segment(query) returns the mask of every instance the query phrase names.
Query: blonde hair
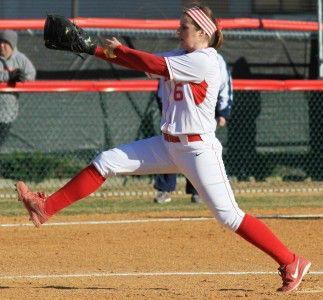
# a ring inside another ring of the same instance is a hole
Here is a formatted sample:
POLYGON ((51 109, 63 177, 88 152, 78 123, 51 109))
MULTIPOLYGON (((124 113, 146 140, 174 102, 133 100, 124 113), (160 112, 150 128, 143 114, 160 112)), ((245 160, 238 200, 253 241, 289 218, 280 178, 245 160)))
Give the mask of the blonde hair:
MULTIPOLYGON (((216 49, 220 48, 224 41, 223 33, 219 27, 218 22, 219 21, 215 20, 212 10, 208 7, 207 6, 193 5, 199 7, 205 14, 207 16, 215 23, 217 29, 210 39, 209 44, 210 47, 212 47, 216 49)), ((193 23, 197 30, 201 30, 201 27, 191 18, 193 22, 193 23)), ((190 8, 185 8, 187 9, 184 9, 183 13, 187 13, 185 12, 190 8)))

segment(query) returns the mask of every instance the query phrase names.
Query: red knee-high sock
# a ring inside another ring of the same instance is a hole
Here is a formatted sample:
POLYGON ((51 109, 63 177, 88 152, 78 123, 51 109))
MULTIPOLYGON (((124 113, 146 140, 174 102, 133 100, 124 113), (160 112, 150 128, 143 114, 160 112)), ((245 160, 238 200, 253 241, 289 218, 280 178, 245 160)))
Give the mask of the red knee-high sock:
POLYGON ((105 178, 99 173, 95 167, 91 164, 81 171, 64 186, 59 190, 54 193, 48 197, 45 203, 45 212, 50 216, 51 216, 72 203, 85 197, 89 195, 96 190, 102 185, 105 180, 105 178))
POLYGON ((287 248, 272 232, 263 222, 254 217, 250 215, 246 214, 241 224, 236 232, 238 234, 246 240, 263 251, 269 255, 281 265, 286 265, 292 263, 294 259, 294 254, 287 249, 287 248))

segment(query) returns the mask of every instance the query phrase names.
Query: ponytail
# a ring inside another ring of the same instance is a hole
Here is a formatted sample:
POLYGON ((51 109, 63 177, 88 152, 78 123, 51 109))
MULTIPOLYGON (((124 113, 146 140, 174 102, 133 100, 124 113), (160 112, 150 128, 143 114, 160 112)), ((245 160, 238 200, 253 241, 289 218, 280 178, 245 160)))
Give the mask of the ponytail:
POLYGON ((219 26, 217 21, 215 21, 215 24, 217 29, 215 33, 214 32, 214 36, 211 41, 210 46, 216 49, 220 48, 222 45, 224 41, 224 37, 222 31, 219 26))

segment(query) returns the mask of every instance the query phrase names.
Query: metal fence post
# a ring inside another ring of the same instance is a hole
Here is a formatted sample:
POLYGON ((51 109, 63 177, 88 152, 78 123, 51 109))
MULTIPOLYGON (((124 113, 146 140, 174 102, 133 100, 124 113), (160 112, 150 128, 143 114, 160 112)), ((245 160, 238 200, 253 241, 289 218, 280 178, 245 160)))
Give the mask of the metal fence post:
POLYGON ((78 0, 71 0, 71 18, 75 18, 78 17, 78 12, 79 14, 78 9, 78 0))
POLYGON ((318 0, 317 4, 318 26, 318 41, 319 59, 318 63, 319 67, 319 77, 322 78, 323 78, 323 44, 322 46, 323 39, 323 35, 322 16, 322 0, 318 0))

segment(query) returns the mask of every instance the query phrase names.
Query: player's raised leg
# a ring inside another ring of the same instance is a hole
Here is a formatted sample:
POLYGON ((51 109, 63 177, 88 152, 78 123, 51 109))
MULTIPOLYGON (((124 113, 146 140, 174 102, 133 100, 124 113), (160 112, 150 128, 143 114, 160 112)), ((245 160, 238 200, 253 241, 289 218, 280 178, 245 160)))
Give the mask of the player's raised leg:
POLYGON ((22 201, 30 216, 31 220, 37 228, 49 219, 50 217, 64 208, 96 191, 104 182, 106 178, 120 174, 125 174, 142 175, 154 173, 176 173, 177 169, 170 158, 162 140, 161 136, 151 138, 138 141, 115 148, 101 153, 92 161, 92 163, 81 171, 65 185, 60 189, 48 197, 41 193, 35 193, 30 190, 25 183, 21 181, 17 182, 16 186, 19 200, 22 201))

